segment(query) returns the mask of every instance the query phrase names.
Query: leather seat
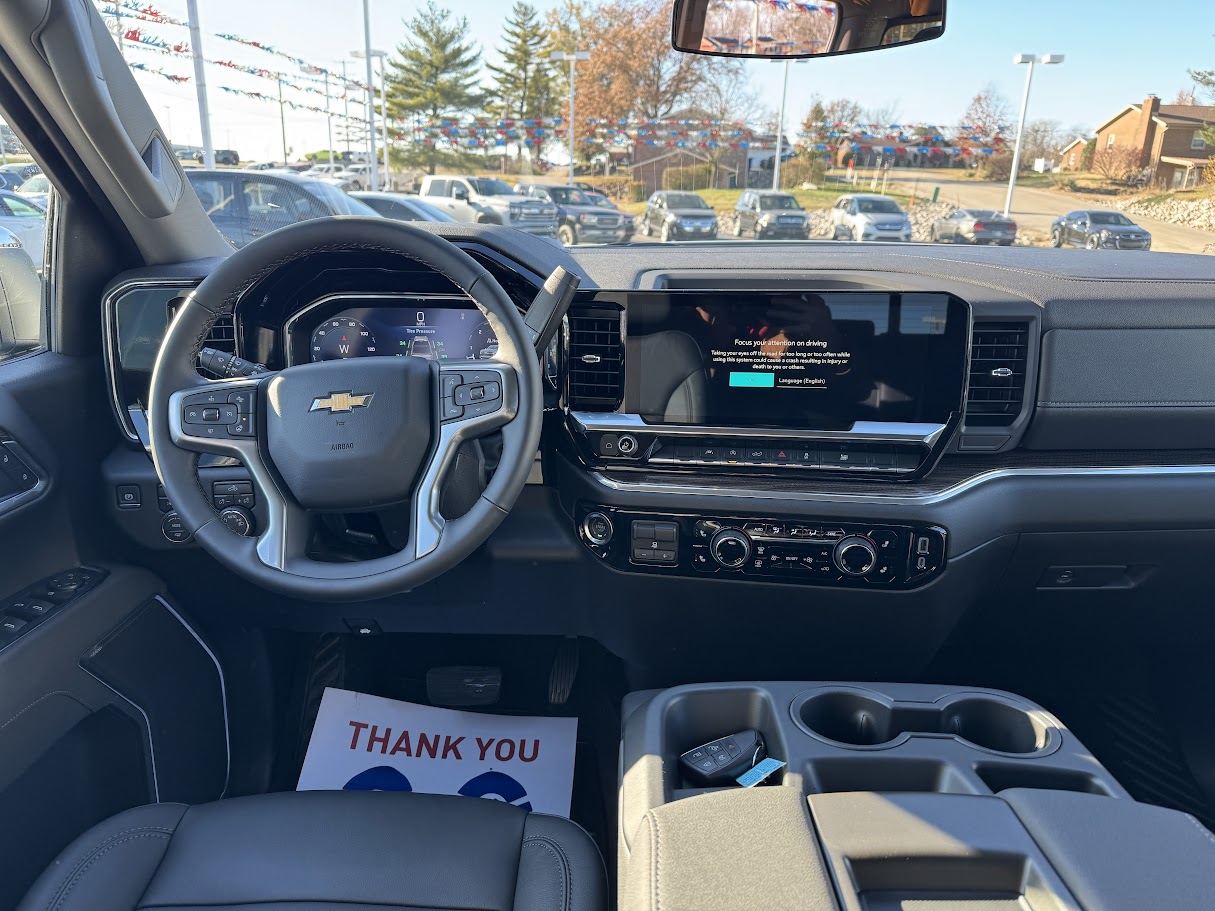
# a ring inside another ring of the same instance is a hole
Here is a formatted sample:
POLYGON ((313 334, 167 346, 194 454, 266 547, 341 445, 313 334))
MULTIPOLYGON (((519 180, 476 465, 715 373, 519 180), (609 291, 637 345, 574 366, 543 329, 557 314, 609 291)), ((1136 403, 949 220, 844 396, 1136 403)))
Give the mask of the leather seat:
POLYGON ((389 909, 468 911, 607 911, 606 878, 602 858, 587 833, 569 820, 526 812, 511 805, 483 799, 386 792, 311 791, 243 797, 203 805, 159 804, 131 809, 97 825, 66 848, 29 891, 18 911, 130 911, 134 909, 250 911, 264 907, 272 911, 385 911, 389 909))

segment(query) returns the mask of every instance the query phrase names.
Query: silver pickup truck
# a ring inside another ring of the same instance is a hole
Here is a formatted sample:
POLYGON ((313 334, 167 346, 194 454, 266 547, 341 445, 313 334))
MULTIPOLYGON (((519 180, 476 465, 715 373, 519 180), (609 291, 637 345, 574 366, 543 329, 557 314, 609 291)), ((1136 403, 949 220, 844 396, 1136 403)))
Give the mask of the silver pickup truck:
POLYGON ((422 200, 447 212, 459 221, 469 223, 498 224, 516 228, 532 234, 555 236, 557 229, 557 207, 549 203, 524 197, 500 179, 461 175, 457 176, 426 176, 418 193, 422 200))

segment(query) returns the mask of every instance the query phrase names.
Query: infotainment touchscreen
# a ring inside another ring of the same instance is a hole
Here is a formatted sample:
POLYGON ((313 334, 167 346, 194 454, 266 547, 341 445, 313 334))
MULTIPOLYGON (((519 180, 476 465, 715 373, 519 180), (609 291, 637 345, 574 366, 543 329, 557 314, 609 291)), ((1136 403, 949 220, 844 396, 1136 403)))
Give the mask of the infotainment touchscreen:
POLYGON ((652 291, 619 295, 626 312, 625 409, 651 423, 846 430, 857 422, 944 423, 962 409, 968 356, 969 306, 962 300, 945 293, 907 293, 766 291, 694 292, 652 291))

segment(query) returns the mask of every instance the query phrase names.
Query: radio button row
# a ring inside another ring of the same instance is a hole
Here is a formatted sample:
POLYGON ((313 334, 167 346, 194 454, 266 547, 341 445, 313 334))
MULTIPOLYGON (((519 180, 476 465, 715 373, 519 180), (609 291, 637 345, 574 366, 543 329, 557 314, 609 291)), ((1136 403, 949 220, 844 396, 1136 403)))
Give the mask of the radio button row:
MULTIPOLYGON (((910 471, 919 467, 922 455, 917 448, 883 443, 818 441, 810 442, 753 441, 732 443, 704 440, 687 442, 668 439, 650 460, 659 463, 736 464, 762 466, 843 469, 877 469, 889 471, 910 471)), ((615 450, 613 438, 606 434, 600 437, 599 448, 601 455, 618 456, 624 454, 615 450)))

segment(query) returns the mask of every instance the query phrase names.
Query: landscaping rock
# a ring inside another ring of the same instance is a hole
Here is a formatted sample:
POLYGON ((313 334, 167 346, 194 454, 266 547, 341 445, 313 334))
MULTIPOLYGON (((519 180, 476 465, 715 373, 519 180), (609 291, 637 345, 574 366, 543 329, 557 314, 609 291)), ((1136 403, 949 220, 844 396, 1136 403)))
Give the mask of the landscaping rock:
POLYGON ((1201 230, 1215 232, 1215 198, 1192 200, 1180 200, 1175 198, 1163 199, 1148 197, 1140 197, 1118 201, 1115 206, 1130 215, 1164 221, 1201 230))

